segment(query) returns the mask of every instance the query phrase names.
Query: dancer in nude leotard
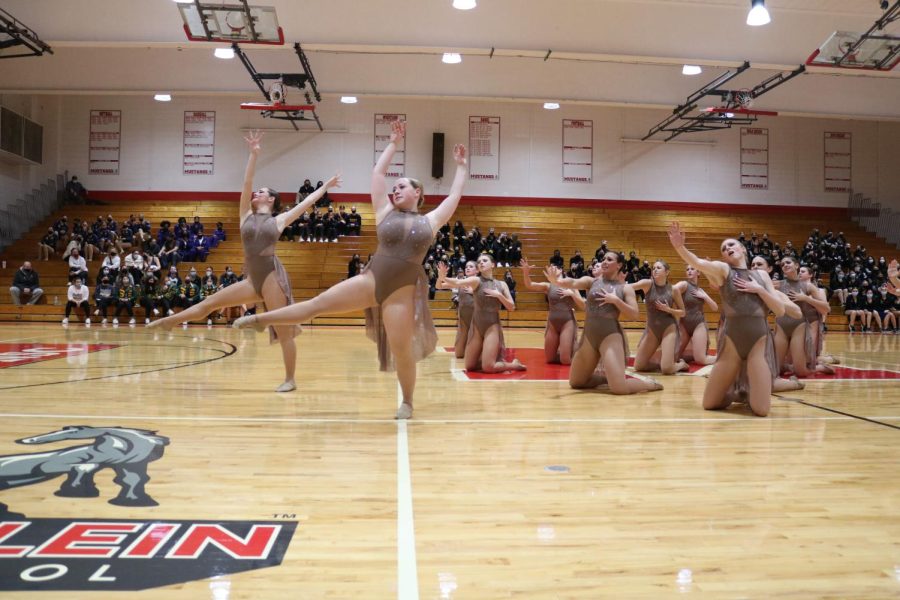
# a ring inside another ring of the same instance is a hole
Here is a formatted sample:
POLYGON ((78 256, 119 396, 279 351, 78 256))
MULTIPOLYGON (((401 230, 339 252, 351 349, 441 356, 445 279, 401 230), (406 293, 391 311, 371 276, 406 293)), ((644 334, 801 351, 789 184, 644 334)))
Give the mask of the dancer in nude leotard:
MULTIPOLYGON (((465 354, 465 349, 468 338, 468 334, 474 311, 474 297, 470 287, 462 285, 450 278, 443 281, 439 279, 435 286, 439 289, 457 289, 458 317, 457 333, 454 345, 455 358, 463 358, 465 354)), ((465 277, 473 277, 477 274, 476 261, 466 261, 464 273, 465 277)))
POLYGON ((818 287, 814 282, 815 271, 809 265, 802 265, 798 272, 798 278, 801 283, 807 285, 812 293, 808 295, 803 293, 795 294, 791 299, 800 306, 812 340, 813 358, 811 362, 815 364, 816 372, 822 372, 833 375, 834 371, 829 365, 839 362, 832 356, 824 353, 824 322, 826 317, 830 312, 830 306, 824 289, 818 287))
MULTIPOLYGON (((267 309, 272 310, 288 305, 293 302, 289 278, 281 263, 275 255, 275 245, 283 229, 326 193, 328 189, 340 185, 340 178, 337 174, 300 203, 277 216, 273 216, 273 209, 278 209, 280 203, 279 194, 267 186, 253 192, 253 180, 262 134, 253 131, 246 138, 250 151, 239 207, 241 237, 244 249, 247 279, 229 286, 210 296, 201 302, 181 312, 153 322, 148 327, 161 327, 168 330, 178 323, 183 323, 202 318, 213 312, 224 308, 263 301, 267 309)), ((285 367, 285 380, 277 389, 280 393, 295 390, 296 349, 293 337, 300 331, 290 327, 273 328, 272 338, 281 344, 285 367)))
MULTIPOLYGON (((790 351, 792 370, 800 377, 807 377, 815 372, 815 343, 811 330, 802 314, 798 319, 786 315, 776 318, 775 348, 779 369, 784 370, 786 365, 786 357, 790 351)), ((787 295, 793 301, 803 301, 808 298, 818 303, 814 296, 816 287, 808 282, 800 282, 799 277, 799 264, 793 256, 783 257, 781 263, 784 280, 779 282, 776 288, 787 295)))
POLYGON ((625 263, 623 255, 608 251, 599 262, 592 266, 592 275, 576 279, 560 278, 555 271, 545 269, 544 273, 550 283, 563 288, 588 290, 584 328, 571 364, 569 382, 573 389, 590 389, 606 383, 613 394, 622 395, 663 389, 661 385, 649 378, 642 379, 626 378, 626 368, 627 346, 624 333, 618 321, 620 313, 629 319, 636 319, 639 314, 636 297, 633 288, 619 280, 619 275, 624 269, 625 263))
POLYGON ((395 417, 405 419, 412 417, 417 362, 435 350, 437 336, 427 303, 427 281, 422 262, 436 232, 454 213, 458 205, 467 175, 466 148, 459 144, 454 149, 454 158, 457 166, 449 195, 432 211, 424 215, 418 213, 425 199, 422 183, 404 176, 395 182, 392 195, 388 194, 386 174, 397 148, 397 144, 405 135, 405 122, 393 122, 390 141, 380 157, 372 172, 371 195, 375 213, 378 248, 362 274, 341 282, 312 299, 277 310, 238 319, 233 326, 259 328, 270 325, 285 325, 302 323, 324 312, 337 313, 366 309, 368 335, 377 343, 381 368, 385 371, 393 360, 404 399, 395 417))
MULTIPOLYGON (((515 305, 505 281, 493 279, 494 260, 490 254, 481 254, 476 262, 478 276, 457 280, 456 285, 465 286, 473 290, 474 308, 464 355, 466 370, 493 373, 525 370, 525 366, 516 359, 509 361, 504 360, 505 346, 499 312, 501 306, 509 310, 515 310, 515 305)), ((438 283, 446 286, 448 268, 446 264, 441 263, 438 267, 439 276, 438 283)))
POLYGON ((633 290, 645 292, 646 296, 647 324, 638 346, 634 365, 636 371, 657 371, 670 375, 688 368, 685 362, 677 358, 677 352, 680 345, 677 320, 684 316, 684 307, 681 294, 668 283, 669 267, 667 263, 657 260, 653 265, 650 278, 632 284, 633 290), (659 359, 653 356, 659 351, 659 359))
POLYGON ((686 314, 679 320, 679 326, 681 331, 680 344, 677 355, 685 361, 703 365, 709 365, 715 363, 715 358, 708 355, 709 345, 709 332, 704 313, 704 306, 709 305, 712 310, 718 312, 719 308, 715 301, 699 286, 699 270, 688 264, 686 271, 686 279, 676 284, 672 287, 681 294, 686 314))
POLYGON ((721 246, 722 261, 702 260, 685 247, 685 234, 678 223, 672 223, 668 232, 673 248, 686 263, 696 266, 722 294, 723 329, 720 333, 717 356, 703 395, 703 407, 708 410, 727 408, 733 399, 729 393, 737 382, 746 377, 748 402, 752 411, 759 416, 767 415, 770 408, 772 385, 777 369, 775 365, 766 317, 769 311, 780 317, 786 312, 767 274, 748 270, 747 250, 737 239, 725 239, 721 246))
MULTIPOLYGON (((544 342, 545 359, 547 363, 570 365, 578 332, 578 325, 575 315, 575 309, 585 310, 585 303, 579 292, 573 289, 565 289, 550 283, 540 282, 533 282, 530 277, 530 265, 524 257, 520 263, 522 269, 524 286, 529 290, 543 292, 546 296, 549 307, 544 342)), ((551 265, 546 268, 554 271, 559 277, 563 274, 558 267, 551 265)))

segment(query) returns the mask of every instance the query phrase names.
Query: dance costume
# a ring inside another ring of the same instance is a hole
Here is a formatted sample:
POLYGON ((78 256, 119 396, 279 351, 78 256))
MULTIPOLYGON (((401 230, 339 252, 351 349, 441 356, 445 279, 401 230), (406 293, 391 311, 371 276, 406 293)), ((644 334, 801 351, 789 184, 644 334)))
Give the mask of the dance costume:
POLYGON ((661 286, 652 282, 646 297, 647 323, 642 339, 650 332, 656 337, 657 343, 661 344, 666 331, 670 326, 675 325, 675 346, 676 352, 680 345, 680 334, 675 317, 669 313, 659 309, 654 305, 657 301, 662 302, 670 307, 674 307, 674 293, 671 285, 667 283, 661 286))
POLYGON ((773 337, 770 332, 766 318, 769 310, 763 299, 759 295, 739 291, 734 285, 734 279, 739 278, 746 281, 753 280, 763 286, 763 282, 754 271, 731 267, 729 273, 720 289, 722 301, 720 326, 718 331, 717 346, 717 362, 724 354, 726 339, 731 340, 741 360, 740 372, 735 383, 736 392, 745 392, 750 388, 747 370, 747 360, 752 349, 760 339, 765 338, 765 357, 773 382, 779 372, 776 363, 773 337))
POLYGON ((467 336, 470 328, 474 312, 474 295, 466 286, 460 286, 457 293, 458 311, 458 321, 457 338, 454 346, 459 342, 465 328, 467 336))
POLYGON ((583 333, 578 346, 580 347, 586 340, 598 354, 602 343, 608 335, 619 334, 623 342, 623 348, 626 360, 629 355, 626 337, 618 321, 619 309, 615 305, 603 303, 603 296, 600 291, 615 295, 624 301, 624 284, 597 278, 592 284, 586 298, 586 317, 583 333))
POLYGON ((564 327, 567 323, 571 322, 575 323, 577 334, 577 321, 575 315, 575 302, 571 297, 563 293, 563 289, 551 283, 547 294, 547 300, 549 305, 549 309, 546 330, 552 329, 557 335, 561 335, 564 327))
POLYGON ((433 234, 428 218, 417 213, 394 209, 375 227, 379 246, 365 269, 373 273, 375 281, 375 298, 378 305, 365 309, 367 334, 377 345, 381 371, 393 370, 392 359, 381 315, 380 306, 394 291, 409 285, 415 286, 414 299, 414 309, 413 354, 416 361, 422 360, 436 349, 437 335, 428 305, 428 282, 422 262, 432 242, 433 234))
POLYGON ((485 294, 486 290, 491 289, 502 293, 503 286, 496 280, 477 275, 480 282, 478 287, 473 293, 474 307, 473 314, 469 330, 469 341, 476 332, 482 337, 482 344, 488 330, 496 324, 499 337, 498 354, 495 361, 501 361, 504 355, 505 345, 499 313, 502 304, 498 299, 485 294))
MULTIPOLYGON (((782 328, 789 340, 798 326, 808 322, 806 316, 806 312, 804 312, 800 319, 796 319, 786 315, 776 318, 776 325, 782 328)), ((811 296, 811 284, 785 278, 782 283, 780 290, 788 296, 792 293, 798 294, 803 293, 811 296)), ((812 334, 811 325, 808 325, 805 332, 804 343, 804 348, 806 355, 806 364, 808 369, 815 369, 815 355, 814 340, 812 334)), ((801 311, 806 311, 806 307, 816 310, 808 302, 798 302, 801 311)))
POLYGON ((682 296, 685 312, 681 322, 687 335, 692 336, 697 326, 705 323, 705 318, 703 310, 705 302, 702 298, 695 297, 693 293, 701 291, 699 286, 690 281, 686 281, 687 286, 685 292, 682 296))
MULTIPOLYGON (((273 215, 266 213, 252 213, 246 217, 240 227, 241 239, 244 250, 245 258, 244 267, 255 292, 259 298, 263 298, 262 290, 265 281, 270 273, 274 273, 276 280, 286 299, 288 305, 293 303, 292 291, 289 278, 280 260, 275 255, 275 247, 280 235, 277 225, 277 220, 273 215)), ((276 341, 277 335, 274 327, 270 327, 270 342, 276 341)), ((292 325, 293 331, 292 337, 298 335, 302 329, 292 325)))

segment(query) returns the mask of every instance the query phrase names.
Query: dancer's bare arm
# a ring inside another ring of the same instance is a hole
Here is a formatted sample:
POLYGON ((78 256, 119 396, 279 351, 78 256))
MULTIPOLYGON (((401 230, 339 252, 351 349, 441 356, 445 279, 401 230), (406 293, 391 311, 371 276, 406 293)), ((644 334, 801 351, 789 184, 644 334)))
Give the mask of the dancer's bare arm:
POLYGON ((670 226, 668 232, 669 239, 673 247, 679 255, 686 263, 696 267, 702 273, 716 286, 721 286, 728 274, 730 270, 729 266, 725 263, 720 261, 712 261, 701 259, 685 247, 685 242, 686 236, 679 223, 673 222, 670 226))
POLYGON ((396 121, 391 124, 392 130, 389 143, 380 157, 373 170, 371 185, 371 197, 376 217, 376 226, 393 208, 388 195, 388 187, 386 179, 386 175, 398 145, 405 137, 406 123, 402 121, 396 121))
POLYGON ((460 201, 467 175, 467 152, 465 146, 461 144, 454 145, 453 153, 456 164, 456 169, 449 195, 434 209, 426 215, 433 231, 437 231, 442 226, 449 221, 456 210, 460 201))
POLYGON ((590 289, 591 285, 593 284, 594 278, 590 276, 586 276, 576 279, 565 277, 561 277, 558 273, 553 271, 548 268, 544 268, 544 273, 547 278, 548 282, 563 288, 570 289, 590 289))
POLYGON ((250 152, 246 168, 245 173, 239 208, 240 224, 244 221, 251 212, 251 200, 253 193, 253 180, 255 173, 256 161, 261 148, 261 140, 264 134, 255 130, 250 132, 244 138, 248 145, 250 152))
POLYGON ((548 292, 550 284, 543 282, 533 282, 530 277, 530 270, 531 266, 525 257, 521 258, 520 265, 522 269, 523 283, 526 289, 533 291, 548 292))
POLYGON ((276 216, 276 222, 279 232, 296 219, 311 206, 313 206, 331 187, 340 187, 342 183, 341 175, 337 173, 329 179, 320 187, 309 195, 301 202, 287 211, 276 216))

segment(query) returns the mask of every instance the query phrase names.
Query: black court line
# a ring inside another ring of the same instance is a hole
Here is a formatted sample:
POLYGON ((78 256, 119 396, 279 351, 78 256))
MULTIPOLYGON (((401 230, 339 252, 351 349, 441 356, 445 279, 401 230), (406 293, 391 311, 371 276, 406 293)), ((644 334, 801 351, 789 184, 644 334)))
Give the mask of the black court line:
POLYGON ((772 394, 777 398, 833 413, 882 426, 898 430, 900 430, 900 426, 859 415, 854 414, 815 404, 801 399, 783 396, 776 394, 772 394))
POLYGON ((221 353, 221 356, 206 359, 195 362, 175 365, 161 368, 102 376, 92 377, 76 380, 69 380, 20 385, 1 388, 3 391, 10 390, 54 385, 63 384, 75 384, 84 382, 123 377, 141 374, 159 372, 200 365, 219 360, 232 356, 237 352, 237 347, 231 343, 216 339, 208 338, 208 341, 212 341, 220 343, 230 348, 228 351, 219 349, 203 348, 205 350, 221 353))

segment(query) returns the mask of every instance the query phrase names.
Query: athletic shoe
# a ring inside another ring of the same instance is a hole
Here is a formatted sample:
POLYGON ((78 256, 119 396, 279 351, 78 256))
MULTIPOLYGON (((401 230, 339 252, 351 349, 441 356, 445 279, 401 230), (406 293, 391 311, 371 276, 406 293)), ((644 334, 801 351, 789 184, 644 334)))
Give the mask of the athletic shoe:
POLYGON ((61 324, 65 326, 66 324, 67 326, 69 321, 68 318, 63 318, 61 324))
POLYGON ((188 327, 188 323, 186 322, 181 324, 183 329, 187 329, 188 327))
POLYGON ((98 309, 96 309, 93 314, 95 315, 93 316, 98 316, 100 314, 100 310, 98 309))
POLYGON ((106 325, 108 323, 108 319, 107 318, 103 318, 101 322, 102 325, 106 325))
POLYGON ((90 318, 86 318, 85 320, 85 324, 86 326, 90 326, 91 322, 90 318))
POLYGON ((167 312, 167 316, 170 316, 174 314, 174 311, 171 309, 170 308, 167 312))
POLYGON ((129 325, 134 325, 136 324, 136 320, 135 318, 131 318, 129 322, 129 325))
POLYGON ((146 319, 145 317, 145 325, 150 323, 150 320, 148 316, 146 319))
POLYGON ((154 316, 159 316, 160 313, 158 309, 154 308, 152 312, 154 316))
POLYGON ((210 326, 213 324, 212 319, 207 319, 207 325, 210 326))
POLYGON ((114 318, 112 322, 113 325, 118 325, 119 323, 119 322, 117 318, 114 318))

